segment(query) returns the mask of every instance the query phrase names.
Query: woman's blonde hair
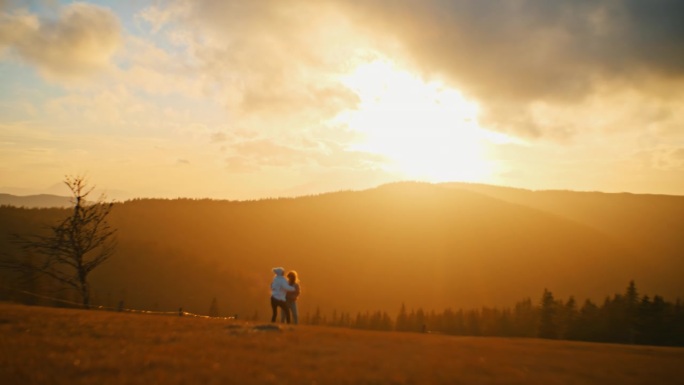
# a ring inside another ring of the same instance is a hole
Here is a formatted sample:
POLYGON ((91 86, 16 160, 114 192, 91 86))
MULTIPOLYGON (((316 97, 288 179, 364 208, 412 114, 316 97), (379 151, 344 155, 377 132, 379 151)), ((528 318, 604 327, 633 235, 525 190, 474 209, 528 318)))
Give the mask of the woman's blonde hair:
POLYGON ((294 281, 295 282, 299 282, 298 275, 296 271, 292 270, 291 270, 287 273, 286 277, 287 275, 288 279, 290 279, 294 281), (290 278, 293 277, 293 279, 290 278))

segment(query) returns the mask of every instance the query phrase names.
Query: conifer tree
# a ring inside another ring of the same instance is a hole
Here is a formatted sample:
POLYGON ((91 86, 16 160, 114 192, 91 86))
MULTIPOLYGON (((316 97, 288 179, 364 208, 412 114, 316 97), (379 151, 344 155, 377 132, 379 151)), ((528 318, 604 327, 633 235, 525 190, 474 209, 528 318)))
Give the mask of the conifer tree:
POLYGON ((626 338, 628 343, 635 343, 638 325, 639 296, 636 287, 634 280, 631 280, 627 288, 624 297, 625 327, 627 335, 626 338))
POLYGON ((316 309, 315 313, 311 319, 311 322, 309 322, 313 325, 320 325, 322 321, 321 311, 319 306, 317 306, 316 309))
POLYGON ((556 313, 557 315, 556 303, 552 294, 549 290, 545 289, 542 297, 540 311, 540 323, 538 335, 542 338, 554 339, 558 337, 558 330, 556 322, 556 313))
POLYGON ((405 304, 402 301, 402 304, 399 313, 397 317, 396 326, 396 330, 399 331, 406 331, 409 329, 408 322, 408 316, 405 304))
POLYGON ((216 297, 214 297, 211 303, 209 310, 209 316, 212 317, 219 317, 220 314, 218 304, 216 297))
POLYGON ((424 310, 420 308, 416 311, 415 322, 415 331, 423 331, 427 327, 426 322, 426 318, 424 310))

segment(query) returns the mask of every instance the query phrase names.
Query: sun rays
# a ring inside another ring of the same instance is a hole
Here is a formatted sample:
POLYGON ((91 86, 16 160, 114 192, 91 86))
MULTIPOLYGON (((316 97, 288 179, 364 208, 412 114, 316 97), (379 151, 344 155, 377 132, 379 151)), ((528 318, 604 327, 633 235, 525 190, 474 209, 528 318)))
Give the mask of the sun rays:
POLYGON ((478 124, 479 106, 474 102, 466 99, 461 93, 438 82, 426 82, 413 74, 399 68, 393 63, 384 59, 358 65, 351 73, 342 78, 342 82, 358 96, 359 102, 356 109, 341 114, 338 119, 360 134, 363 139, 352 147, 353 150, 371 152, 385 157, 387 170, 401 175, 406 178, 438 182, 454 180, 473 181, 486 181, 493 171, 494 165, 486 156, 485 142, 491 140, 491 134, 481 128, 478 124))

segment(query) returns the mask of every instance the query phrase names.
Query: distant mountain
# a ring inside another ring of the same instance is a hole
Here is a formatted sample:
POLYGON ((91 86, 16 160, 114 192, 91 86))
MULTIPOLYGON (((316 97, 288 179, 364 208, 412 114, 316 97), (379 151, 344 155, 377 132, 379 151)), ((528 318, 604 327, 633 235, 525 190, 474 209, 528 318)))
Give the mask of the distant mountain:
MULTIPOLYGON (((121 300, 131 307, 166 310, 182 308, 205 315, 215 297, 222 311, 250 316, 257 312, 263 320, 270 309, 268 300, 272 266, 280 266, 300 272, 303 291, 300 306, 302 314, 319 309, 329 315, 333 312, 397 311, 404 302, 408 309, 470 308, 484 306, 509 306, 529 296, 536 302, 546 287, 559 299, 573 294, 579 302, 588 297, 597 302, 634 279, 643 294, 658 294, 673 300, 684 295, 684 236, 684 197, 522 190, 482 185, 454 184, 396 183, 369 190, 341 192, 295 198, 252 201, 177 200, 141 199, 115 204, 110 223, 119 229, 117 255, 92 273, 95 302, 113 306, 121 300)), ((41 225, 69 214, 67 210, 21 210, 2 206, 0 210, 0 233, 39 231, 41 225)), ((0 236, 0 250, 11 250, 11 245, 0 236)))
MULTIPOLYGON (((645 194, 588 192, 560 191, 535 191, 477 184, 459 183, 447 183, 440 186, 480 193, 497 199, 550 213, 591 227, 607 235, 619 244, 637 254, 647 256, 653 264, 676 262, 672 268, 664 274, 675 280, 684 270, 684 196, 645 194)), ((663 283, 670 281, 666 278, 663 283)))
POLYGON ((6 205, 18 207, 33 208, 67 207, 71 206, 71 202, 69 197, 46 194, 22 196, 0 193, 0 205, 6 205))

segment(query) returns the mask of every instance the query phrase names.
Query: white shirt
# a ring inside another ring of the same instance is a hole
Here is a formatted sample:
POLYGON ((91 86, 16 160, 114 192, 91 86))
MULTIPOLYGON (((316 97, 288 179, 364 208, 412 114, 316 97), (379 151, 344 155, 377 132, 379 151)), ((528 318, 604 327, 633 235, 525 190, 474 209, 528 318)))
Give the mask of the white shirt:
POLYGON ((273 280, 271 286, 271 291, 272 297, 278 300, 282 301, 286 301, 286 293, 291 292, 295 290, 295 288, 289 285, 287 279, 283 276, 276 275, 273 280))

